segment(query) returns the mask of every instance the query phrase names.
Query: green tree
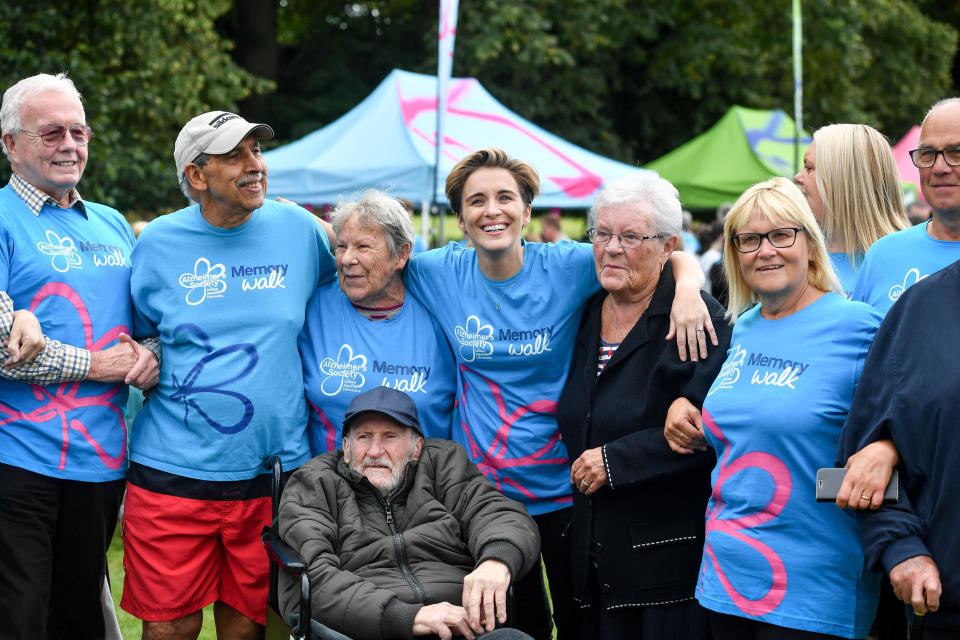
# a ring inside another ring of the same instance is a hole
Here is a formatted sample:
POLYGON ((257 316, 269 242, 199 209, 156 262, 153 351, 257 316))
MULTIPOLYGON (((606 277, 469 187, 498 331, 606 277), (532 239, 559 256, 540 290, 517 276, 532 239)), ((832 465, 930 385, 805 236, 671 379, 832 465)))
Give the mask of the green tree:
MULTIPOLYGON (((0 87, 4 90, 19 79, 37 73, 67 71, 83 95, 88 121, 95 133, 91 143, 90 158, 80 190, 84 196, 137 215, 162 213, 183 204, 176 180, 172 152, 177 132, 188 119, 210 109, 235 109, 237 101, 254 91, 269 91, 272 85, 237 66, 228 53, 233 44, 216 33, 213 22, 230 8, 231 0, 88 0, 67 6, 57 2, 33 0, 0 4, 0 87)), ((10 165, 3 163, 0 179, 6 181, 10 165)))

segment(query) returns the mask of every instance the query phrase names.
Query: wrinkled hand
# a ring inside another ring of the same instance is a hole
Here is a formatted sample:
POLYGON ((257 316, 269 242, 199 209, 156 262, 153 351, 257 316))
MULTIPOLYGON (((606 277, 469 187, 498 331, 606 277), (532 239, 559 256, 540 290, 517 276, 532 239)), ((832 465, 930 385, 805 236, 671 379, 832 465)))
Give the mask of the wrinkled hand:
POLYGON ((941 585, 938 568, 930 556, 914 556, 894 566, 890 572, 890 578, 895 594, 899 599, 912 606, 917 613, 925 613, 929 611, 936 611, 939 607, 939 601, 941 594, 941 585))
POLYGON ((35 315, 30 311, 23 309, 14 312, 13 321, 7 346, 10 356, 4 363, 4 366, 13 368, 33 360, 45 347, 45 342, 40 324, 35 315))
POLYGON ((138 354, 136 349, 130 342, 118 341, 118 343, 108 348, 90 353, 90 366, 87 376, 88 380, 103 382, 119 382, 125 379, 128 371, 138 362, 138 354))
POLYGON ((156 385, 159 380, 159 364, 153 352, 135 341, 128 334, 120 333, 118 342, 130 344, 137 354, 137 360, 127 373, 124 379, 125 383, 142 390, 146 390, 156 385))
POLYGON ((892 440, 883 440, 869 444, 849 458, 846 463, 847 473, 837 495, 836 503, 840 508, 865 509, 877 509, 882 505, 883 497, 893 469, 899 460, 899 454, 892 440))
POLYGON ((511 577, 509 569, 505 563, 494 559, 489 559, 484 561, 464 578, 463 599, 463 607, 467 614, 467 620, 473 631, 479 634, 485 631, 494 631, 498 619, 501 624, 507 621, 507 592, 511 577))
POLYGON ((443 640, 450 640, 454 634, 463 636, 470 640, 474 639, 474 635, 467 622, 466 612, 464 608, 445 602, 423 606, 416 614, 413 626, 413 636, 420 636, 436 634, 443 640))
POLYGON ((674 299, 671 309, 670 328, 665 340, 671 340, 675 335, 680 359, 686 362, 688 349, 692 362, 707 357, 707 335, 714 347, 719 345, 718 339, 706 306, 700 294, 699 286, 693 286, 693 283, 683 283, 677 281, 674 299))
POLYGON ((664 436, 668 444, 673 451, 683 454, 689 454, 695 451, 704 451, 708 448, 702 426, 702 413, 686 397, 679 397, 673 402, 668 410, 665 422, 664 436))
POLYGON ((584 451, 571 466, 571 483, 585 495, 591 495, 607 484, 608 479, 604 465, 601 448, 600 447, 584 451))

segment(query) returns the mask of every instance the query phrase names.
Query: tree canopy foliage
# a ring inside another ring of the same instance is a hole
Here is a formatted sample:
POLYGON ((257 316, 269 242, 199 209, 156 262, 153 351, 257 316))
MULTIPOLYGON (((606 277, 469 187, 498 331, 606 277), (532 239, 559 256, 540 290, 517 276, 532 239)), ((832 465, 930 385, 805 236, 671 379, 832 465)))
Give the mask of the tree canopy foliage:
MULTIPOLYGON (((270 91, 273 85, 241 69, 230 56, 231 42, 221 37, 214 27, 215 20, 231 8, 231 0, 87 0, 68 4, 38 0, 0 4, 0 88, 5 89, 21 78, 38 73, 67 72, 83 95, 88 122, 94 131, 87 168, 80 189, 84 197, 116 207, 122 211, 161 212, 183 203, 177 184, 172 154, 175 137, 187 119, 208 110, 235 108, 236 102, 253 91, 270 91)), ((9 163, 0 167, 4 184, 9 173, 9 163)))
MULTIPOLYGON (((0 89, 23 76, 42 71, 68 70, 83 93, 95 136, 82 193, 123 209, 161 210, 178 201, 172 166, 172 143, 183 122, 206 109, 238 107, 274 126, 278 142, 292 140, 333 121, 367 95, 395 67, 426 73, 435 73, 437 2, 417 0, 281 0, 277 5, 248 0, 82 0, 65 11, 60 3, 32 1, 0 4, 0 89), (273 43, 263 40, 275 28, 273 43)), ((644 164, 711 126, 731 104, 792 111, 791 3, 754 0, 461 0, 454 66, 455 75, 476 77, 499 99, 519 114, 578 144, 628 163, 644 164)), ((867 122, 897 140, 937 98, 956 94, 959 11, 956 0, 806 0, 804 4, 804 120, 808 130, 833 122, 867 122)))

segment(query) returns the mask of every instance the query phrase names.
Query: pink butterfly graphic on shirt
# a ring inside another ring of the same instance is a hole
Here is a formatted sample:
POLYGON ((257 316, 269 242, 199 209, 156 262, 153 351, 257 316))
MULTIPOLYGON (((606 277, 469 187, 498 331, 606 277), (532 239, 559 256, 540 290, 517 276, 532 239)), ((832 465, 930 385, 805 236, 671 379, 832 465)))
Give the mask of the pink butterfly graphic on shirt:
MULTIPOLYGON (((25 421, 39 424, 55 420, 60 422, 62 442, 58 469, 65 470, 70 443, 70 429, 77 431, 94 450, 105 467, 112 470, 120 469, 126 461, 126 427, 122 409, 111 402, 125 387, 121 382, 96 395, 79 397, 80 381, 60 383, 52 394, 47 387, 34 384, 30 385, 36 399, 41 405, 29 412, 17 411, 0 401, 0 426, 19 421, 25 421), (116 456, 109 453, 88 426, 91 414, 100 422, 103 417, 120 424, 122 435, 120 449, 116 456), (73 417, 71 413, 79 409, 86 409, 83 419, 73 417)), ((131 331, 127 326, 118 325, 108 330, 103 336, 94 341, 92 322, 88 309, 76 291, 65 283, 56 282, 45 285, 37 292, 31 301, 30 310, 34 311, 43 301, 52 296, 59 296, 70 302, 76 310, 83 330, 85 348, 92 351, 103 349, 118 338, 119 333, 131 331)))
POLYGON ((780 556, 769 546, 744 532, 756 527, 777 517, 786 505, 792 489, 792 478, 789 470, 782 460, 766 452, 752 451, 729 461, 730 447, 722 431, 707 411, 702 411, 703 424, 710 432, 727 446, 712 494, 714 508, 708 512, 704 553, 711 563, 722 586, 735 605, 746 614, 752 616, 761 616, 771 612, 779 606, 786 594, 787 582, 786 568, 780 556), (758 599, 751 599, 738 592, 727 576, 713 550, 710 537, 713 532, 726 534, 743 543, 760 553, 770 566, 771 583, 766 593, 758 599), (736 518, 720 518, 725 506, 722 493, 724 483, 739 472, 751 468, 758 468, 769 474, 774 481, 774 491, 768 502, 756 512, 736 518))
MULTIPOLYGON (((463 385, 459 392, 458 402, 460 407, 461 425, 469 442, 469 453, 483 474, 493 481, 499 490, 503 492, 503 485, 507 485, 527 498, 532 500, 540 498, 535 493, 507 474, 508 470, 517 467, 540 465, 566 465, 569 460, 565 457, 545 458, 553 449, 560 439, 559 431, 555 431, 542 447, 531 453, 520 457, 508 458, 507 453, 511 429, 518 421, 529 413, 556 415, 557 401, 542 399, 516 408, 508 413, 501 386, 477 372, 460 363, 463 385), (468 383, 465 378, 467 373, 479 377, 488 388, 496 404, 500 423, 492 440, 485 451, 475 439, 474 435, 463 417, 466 413, 468 383)), ((568 505, 573 499, 569 496, 551 499, 555 502, 568 505)))

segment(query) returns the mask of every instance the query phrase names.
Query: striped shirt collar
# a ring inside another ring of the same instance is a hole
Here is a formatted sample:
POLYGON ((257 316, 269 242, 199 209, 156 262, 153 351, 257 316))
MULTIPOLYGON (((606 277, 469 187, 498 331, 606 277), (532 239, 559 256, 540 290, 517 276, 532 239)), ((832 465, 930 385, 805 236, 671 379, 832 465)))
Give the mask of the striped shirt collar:
MULTIPOLYGON (((29 183, 14 172, 11 176, 9 183, 12 189, 24 202, 35 216, 39 216, 41 209, 48 204, 54 207, 60 207, 60 203, 55 199, 29 183)), ((85 205, 75 186, 68 194, 70 203, 68 208, 76 208, 86 217, 85 205)))

